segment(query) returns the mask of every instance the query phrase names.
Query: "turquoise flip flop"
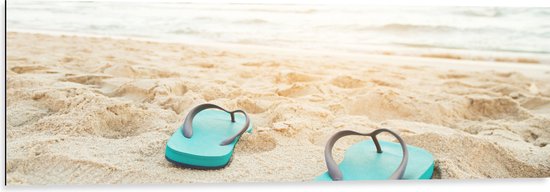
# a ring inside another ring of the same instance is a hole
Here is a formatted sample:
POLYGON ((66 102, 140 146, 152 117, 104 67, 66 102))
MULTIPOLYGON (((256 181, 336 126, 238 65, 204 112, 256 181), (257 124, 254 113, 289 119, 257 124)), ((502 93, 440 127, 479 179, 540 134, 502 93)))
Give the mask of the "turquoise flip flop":
POLYGON ((364 134, 349 130, 339 131, 329 139, 325 148, 325 160, 327 165, 328 171, 316 178, 315 181, 363 180, 407 179, 431 179, 434 168, 434 160, 432 154, 423 149, 409 145, 406 145, 402 138, 392 131, 385 129, 378 129, 372 132, 364 134), (349 135, 370 136, 373 140, 363 141, 353 145, 345 152, 344 159, 338 166, 332 156, 332 148, 338 139, 349 135), (375 136, 382 132, 387 132, 396 137, 399 143, 380 141, 375 136))
POLYGON ((247 131, 251 134, 252 126, 246 113, 242 110, 228 111, 214 104, 202 104, 192 109, 185 118, 184 122, 171 137, 166 144, 165 158, 171 162, 185 167, 205 169, 211 169, 222 168, 229 164, 235 146, 242 134, 247 131))

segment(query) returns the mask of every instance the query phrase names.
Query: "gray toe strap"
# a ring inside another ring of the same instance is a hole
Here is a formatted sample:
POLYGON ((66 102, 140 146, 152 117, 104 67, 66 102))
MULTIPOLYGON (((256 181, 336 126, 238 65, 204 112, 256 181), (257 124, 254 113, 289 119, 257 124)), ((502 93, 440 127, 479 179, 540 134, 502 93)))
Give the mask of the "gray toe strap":
POLYGON ((408 151, 405 143, 401 137, 400 137, 394 132, 390 130, 382 128, 383 129, 378 129, 370 133, 361 133, 350 130, 346 130, 340 131, 333 135, 327 142, 325 149, 325 159, 329 174, 332 179, 336 181, 343 179, 343 175, 339 168, 337 164, 334 160, 332 154, 332 149, 337 140, 345 136, 351 135, 370 136, 372 139, 376 147, 378 153, 382 153, 382 150, 376 136, 377 135, 382 132, 387 132, 393 135, 398 140, 401 145, 403 153, 403 157, 401 162, 399 166, 390 177, 389 179, 402 179, 408 160, 408 151))
POLYGON ((239 132, 234 135, 223 141, 222 141, 220 145, 227 145, 231 143, 238 137, 244 133, 248 129, 250 122, 249 118, 245 112, 241 110, 229 111, 223 108, 213 104, 208 103, 204 104, 201 104, 190 110, 185 119, 182 127, 183 135, 187 138, 191 138, 193 133, 192 127, 192 123, 194 116, 203 110, 212 108, 221 110, 226 112, 230 114, 231 120, 231 122, 235 122, 235 113, 240 113, 244 114, 246 121, 244 126, 239 132))

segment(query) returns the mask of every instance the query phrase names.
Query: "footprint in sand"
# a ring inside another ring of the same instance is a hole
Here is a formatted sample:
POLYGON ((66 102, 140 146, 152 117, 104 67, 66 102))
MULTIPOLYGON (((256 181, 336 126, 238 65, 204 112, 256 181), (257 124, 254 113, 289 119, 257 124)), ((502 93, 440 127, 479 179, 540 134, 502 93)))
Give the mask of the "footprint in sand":
MULTIPOLYGON (((23 174, 8 174, 8 180, 29 180, 34 182, 34 184, 69 183, 88 183, 92 182, 105 183, 109 183, 114 182, 113 178, 113 174, 121 170, 103 163, 99 163, 92 160, 83 160, 73 159, 63 156, 48 155, 46 156, 41 156, 24 159, 9 159, 7 163, 8 170, 12 172, 17 172, 23 174), (48 177, 44 177, 44 175, 49 175, 48 177)), ((117 173, 122 177, 125 175, 120 175, 122 172, 117 173)))
POLYGON ((10 68, 10 70, 18 74, 29 73, 44 71, 50 69, 50 68, 42 66, 26 65, 15 66, 10 68))
POLYGON ((303 73, 295 72, 285 72, 281 73, 278 73, 275 77, 275 83, 292 83, 305 82, 309 82, 321 79, 321 78, 316 76, 303 73))
POLYGON ((107 74, 119 77, 127 77, 132 78, 136 77, 138 73, 131 65, 117 64, 105 64, 99 68, 98 72, 107 74))
POLYGON ((76 58, 69 56, 65 56, 67 57, 63 57, 60 61, 60 62, 65 63, 69 63, 76 60, 76 58))
POLYGON ((118 77, 137 78, 171 78, 180 76, 178 73, 156 69, 157 68, 139 67, 135 67, 131 65, 127 64, 106 64, 101 67, 97 70, 99 73, 103 73, 118 77))
POLYGON ((449 73, 445 73, 445 74, 438 75, 438 78, 443 79, 462 79, 471 77, 472 76, 466 73, 455 71, 450 71, 449 73))
POLYGON ((489 140, 483 140, 470 136, 466 136, 456 133, 446 135, 442 135, 434 133, 415 134, 405 138, 410 144, 424 148, 429 151, 439 151, 439 154, 435 156, 436 160, 436 167, 434 171, 438 177, 445 178, 455 178, 459 179, 466 178, 514 178, 535 177, 543 175, 549 176, 550 169, 537 164, 530 164, 517 159, 516 155, 489 140), (483 165, 481 167, 475 165, 483 165))
POLYGON ((197 64, 193 64, 191 65, 196 66, 202 68, 209 69, 214 68, 217 66, 213 63, 195 63, 197 64))
POLYGON ((69 74, 65 77, 60 80, 65 81, 67 81, 81 84, 88 85, 100 85, 103 79, 113 78, 112 77, 111 75, 97 74, 89 74, 73 75, 69 74))
POLYGON ((242 139, 239 140, 239 143, 236 148, 236 152, 253 153, 258 153, 270 151, 276 148, 277 144, 274 138, 268 133, 257 132, 253 134, 244 134, 242 138, 242 139))
POLYGON ((7 58, 7 62, 11 65, 25 65, 29 63, 29 59, 25 57, 21 57, 9 56, 8 54, 7 58))
POLYGON ((330 83, 338 87, 347 89, 358 88, 365 86, 366 82, 359 79, 354 78, 350 76, 339 76, 335 78, 333 78, 330 83))
POLYGON ((262 113, 266 111, 267 107, 264 106, 266 105, 261 105, 259 101, 255 101, 251 99, 248 97, 241 97, 237 99, 237 107, 240 108, 241 108, 249 113, 262 113))
POLYGON ((92 126, 92 134, 106 138, 119 139, 138 135, 148 130, 154 117, 151 117, 151 112, 148 112, 131 104, 116 104, 105 107, 105 109, 96 111, 95 113, 89 112, 94 116, 95 120, 88 120, 95 126, 92 126))
POLYGON ((550 117, 550 98, 544 97, 537 96, 533 97, 529 97, 524 100, 521 104, 521 106, 529 110, 530 112, 541 115, 549 115, 550 117))
POLYGON ((285 86, 276 90, 276 94, 280 96, 287 97, 294 97, 292 98, 298 97, 315 94, 319 94, 321 92, 320 91, 317 86, 313 84, 295 83, 289 86, 285 86))
POLYGON ((525 119, 533 116, 520 106, 519 103, 508 97, 494 97, 482 95, 472 95, 466 96, 467 101, 465 108, 468 112, 464 114, 465 118, 474 119, 480 119, 480 117, 484 117, 492 119, 512 118, 517 119, 525 119))

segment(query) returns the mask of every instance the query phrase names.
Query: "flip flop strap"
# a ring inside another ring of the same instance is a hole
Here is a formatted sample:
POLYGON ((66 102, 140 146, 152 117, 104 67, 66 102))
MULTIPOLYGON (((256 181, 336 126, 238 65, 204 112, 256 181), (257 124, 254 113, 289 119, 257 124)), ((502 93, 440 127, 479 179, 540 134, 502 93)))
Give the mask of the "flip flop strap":
POLYGON ((231 122, 235 122, 235 113, 240 113, 244 114, 246 121, 244 126, 239 132, 225 140, 220 143, 221 146, 227 145, 231 143, 238 137, 244 133, 248 128, 250 123, 250 121, 247 115, 244 111, 241 110, 229 111, 219 106, 213 104, 207 103, 206 104, 202 104, 197 106, 190 111, 187 115, 184 121, 182 129, 183 135, 187 138, 191 138, 193 133, 192 124, 195 115, 202 111, 202 110, 215 108, 226 112, 230 114, 231 120, 231 122))
POLYGON ((332 149, 337 140, 345 136, 351 135, 370 136, 372 139, 376 147, 378 153, 382 153, 382 150, 376 136, 377 135, 382 132, 387 132, 393 135, 398 140, 401 145, 403 153, 403 157, 401 162, 399 166, 390 177, 389 179, 402 179, 408 160, 408 151, 405 143, 401 137, 400 137, 394 132, 390 130, 382 128, 383 129, 378 129, 370 133, 361 133, 350 130, 346 130, 340 131, 333 135, 327 142, 325 149, 325 159, 328 170, 329 175, 333 180, 338 181, 343 179, 343 175, 339 168, 337 164, 334 160, 332 154, 332 149))

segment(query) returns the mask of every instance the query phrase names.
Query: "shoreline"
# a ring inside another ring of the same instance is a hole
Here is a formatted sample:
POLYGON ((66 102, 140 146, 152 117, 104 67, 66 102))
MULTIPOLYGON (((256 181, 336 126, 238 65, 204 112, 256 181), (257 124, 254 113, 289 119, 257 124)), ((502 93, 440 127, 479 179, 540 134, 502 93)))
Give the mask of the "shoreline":
MULTIPOLYGON (((496 57, 492 56, 493 60, 481 59, 473 59, 476 57, 485 57, 489 55, 497 53, 502 54, 525 54, 534 57, 539 57, 546 54, 536 53, 513 52, 503 51, 475 50, 459 49, 462 51, 472 51, 479 54, 473 58, 462 58, 460 54, 456 55, 452 53, 444 52, 427 53, 415 55, 402 55, 384 51, 377 53, 367 52, 369 53, 361 53, 346 51, 335 52, 334 50, 306 50, 298 48, 287 48, 259 45, 231 43, 225 43, 191 37, 184 37, 187 35, 180 35, 185 38, 174 40, 170 40, 155 38, 108 35, 86 34, 87 33, 54 31, 37 30, 10 29, 6 33, 20 33, 41 34, 57 36, 72 36, 102 38, 109 38, 121 40, 132 40, 149 42, 182 44, 191 46, 209 48, 216 48, 232 50, 235 49, 242 50, 247 52, 256 51, 260 53, 273 52, 290 54, 297 53, 309 55, 313 56, 318 55, 340 57, 347 57, 361 59, 372 57, 383 58, 409 59, 413 59, 421 61, 425 61, 433 59, 439 59, 443 62, 449 61, 451 63, 456 63, 460 62, 473 63, 487 65, 503 65, 508 68, 520 71, 522 67, 516 67, 513 65, 518 65, 522 66, 526 65, 541 66, 539 67, 526 67, 531 68, 535 71, 548 69, 550 75, 550 57, 546 58, 530 58, 530 56, 518 56, 511 58, 500 56, 496 57)), ((413 48, 420 50, 430 48, 413 48)), ((446 50, 443 48, 435 48, 440 49, 446 50)))

